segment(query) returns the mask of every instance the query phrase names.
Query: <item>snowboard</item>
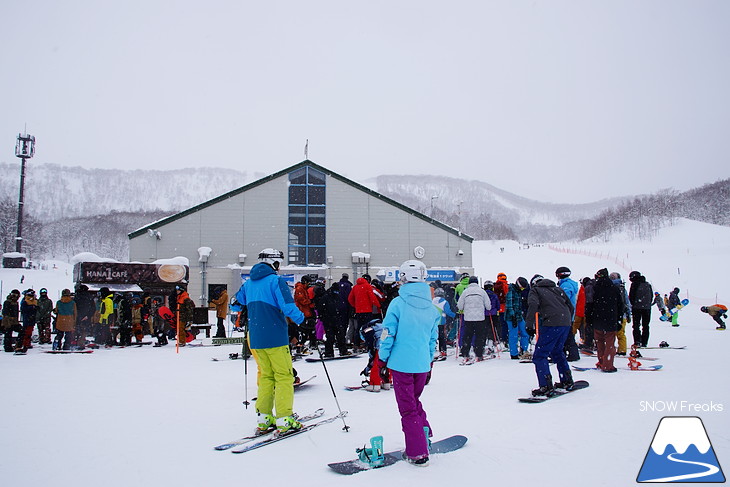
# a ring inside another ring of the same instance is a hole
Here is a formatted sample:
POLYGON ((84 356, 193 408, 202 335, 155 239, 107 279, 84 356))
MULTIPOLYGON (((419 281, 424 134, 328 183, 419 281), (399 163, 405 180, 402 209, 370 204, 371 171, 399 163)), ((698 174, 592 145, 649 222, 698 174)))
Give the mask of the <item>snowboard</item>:
POLYGON ((674 347, 668 346, 670 347, 643 347, 640 349, 652 349, 656 350, 669 349, 674 349, 678 350, 685 349, 688 347, 686 346, 674 347))
POLYGON ((296 382, 294 383, 294 387, 295 389, 300 387, 306 384, 310 381, 316 377, 316 375, 313 376, 305 380, 301 380, 300 382, 296 382))
POLYGON ((77 353, 86 354, 93 353, 93 350, 89 350, 85 349, 83 350, 48 350, 44 351, 44 353, 57 354, 68 354, 77 353))
MULTIPOLYGON (((383 468, 394 464, 403 460, 404 449, 390 452, 384 454, 385 460, 384 464, 379 467, 373 467, 357 459, 342 462, 330 463, 328 465, 332 470, 340 474, 347 475, 352 475, 360 472, 377 468, 383 468)), ((432 443, 430 447, 430 454, 441 454, 455 451, 463 447, 467 441, 467 437, 460 435, 456 435, 432 443)))
MULTIPOLYGON (((632 369, 628 367, 620 367, 619 369, 623 370, 646 371, 657 371, 662 369, 664 365, 653 365, 645 367, 640 367, 637 369, 632 369)), ((595 370, 602 370, 596 367, 584 367, 572 366, 572 369, 581 372, 595 370)))
MULTIPOLYGON (((293 385, 295 390, 304 385, 316 377, 316 375, 304 380, 299 382, 295 382, 293 385)), ((254 397, 250 400, 252 401, 256 401, 259 397, 254 397)), ((248 402, 244 401, 243 403, 244 405, 248 402)))
MULTIPOLYGON (((365 386, 361 385, 357 386, 344 386, 344 389, 348 391, 363 390, 365 389, 365 386)), ((390 390, 388 389, 382 389, 381 387, 381 391, 384 390, 390 390)))
POLYGON ((665 322, 671 320, 673 315, 678 311, 689 304, 689 299, 683 299, 680 303, 679 305, 674 308, 670 309, 668 309, 667 313, 660 316, 660 320, 665 322))
POLYGON ((319 362, 322 360, 327 361, 331 361, 347 359, 359 357, 359 356, 364 355, 359 353, 357 354, 353 354, 344 356, 340 356, 325 358, 321 358, 309 357, 305 358, 306 363, 307 362, 319 362))
MULTIPOLYGON (((638 360, 653 361, 659 360, 657 359, 659 358, 640 356, 642 357, 637 357, 638 360)), ((598 357, 595 353, 587 351, 581 351, 582 354, 591 357, 598 357)), ((621 355, 616 355, 615 358, 623 358, 628 359, 631 357, 627 356, 621 355)))
MULTIPOLYGON (((173 330, 177 330, 177 320, 175 315, 169 308, 165 306, 161 306, 158 310, 158 314, 173 330)), ((192 346, 202 346, 202 344, 197 344, 199 345, 189 343, 195 339, 195 335, 190 332, 186 330, 186 338, 185 340, 187 345, 192 346)))
POLYGON ((518 398, 518 401, 524 403, 541 403, 554 398, 571 393, 575 391, 589 387, 589 383, 583 380, 579 380, 574 382, 574 386, 571 390, 555 389, 555 394, 551 396, 534 396, 530 397, 518 398))

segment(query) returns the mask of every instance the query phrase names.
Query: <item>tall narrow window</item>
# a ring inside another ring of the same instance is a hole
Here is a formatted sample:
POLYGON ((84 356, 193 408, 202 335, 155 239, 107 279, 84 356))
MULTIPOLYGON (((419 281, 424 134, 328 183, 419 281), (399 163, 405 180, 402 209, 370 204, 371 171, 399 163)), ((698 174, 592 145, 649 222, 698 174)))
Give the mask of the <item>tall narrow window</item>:
POLYGON ((288 263, 298 265, 317 265, 325 263, 326 233, 326 203, 325 198, 326 180, 324 174, 310 167, 305 166, 289 174, 289 222, 288 263))

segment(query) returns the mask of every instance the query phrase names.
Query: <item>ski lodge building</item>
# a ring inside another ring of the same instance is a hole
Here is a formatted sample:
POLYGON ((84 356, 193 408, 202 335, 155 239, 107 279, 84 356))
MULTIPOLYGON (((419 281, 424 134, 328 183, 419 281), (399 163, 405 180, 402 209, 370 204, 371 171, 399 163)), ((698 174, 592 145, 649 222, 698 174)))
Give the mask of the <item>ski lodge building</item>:
POLYGON ((284 251, 285 261, 279 272, 292 285, 306 274, 324 277, 328 284, 340 280, 342 273, 348 273, 351 281, 366 273, 387 282, 397 281, 397 269, 404 260, 421 259, 429 269, 429 280, 456 281, 462 272, 472 273, 472 246, 473 238, 308 160, 304 161, 181 212, 149 224, 129 234, 130 262, 151 263, 161 259, 184 257, 189 260, 188 292, 198 306, 205 306, 213 291, 224 286, 232 297, 257 261, 258 253, 266 247, 284 251))

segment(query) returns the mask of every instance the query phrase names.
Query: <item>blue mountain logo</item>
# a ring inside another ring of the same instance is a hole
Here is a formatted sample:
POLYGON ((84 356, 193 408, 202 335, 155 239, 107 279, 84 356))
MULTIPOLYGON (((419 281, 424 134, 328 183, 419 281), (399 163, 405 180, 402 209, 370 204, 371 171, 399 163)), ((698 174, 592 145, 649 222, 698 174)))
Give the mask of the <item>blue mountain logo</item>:
POLYGON ((637 478, 637 482, 652 482, 656 483, 677 482, 722 483, 726 480, 701 419, 697 417, 664 417, 660 421, 637 478))

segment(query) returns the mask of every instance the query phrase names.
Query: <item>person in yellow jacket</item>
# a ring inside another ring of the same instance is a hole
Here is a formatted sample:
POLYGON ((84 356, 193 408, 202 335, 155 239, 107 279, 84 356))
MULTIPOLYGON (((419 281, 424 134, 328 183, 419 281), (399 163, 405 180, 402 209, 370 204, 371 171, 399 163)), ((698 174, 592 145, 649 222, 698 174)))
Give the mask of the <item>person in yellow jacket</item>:
POLYGON ((99 331, 101 336, 96 338, 97 343, 104 342, 105 347, 109 348, 113 345, 111 339, 111 332, 110 327, 113 323, 114 309, 114 304, 112 298, 112 294, 108 287, 102 287, 99 292, 101 296, 99 313, 100 319, 99 331))
POLYGON ((224 287, 220 292, 216 298, 209 301, 210 303, 215 304, 217 321, 217 330, 215 336, 217 338, 225 338, 225 327, 224 325, 225 319, 228 313, 228 296, 227 291, 224 287))

